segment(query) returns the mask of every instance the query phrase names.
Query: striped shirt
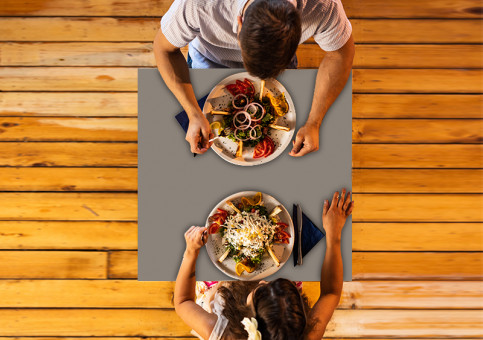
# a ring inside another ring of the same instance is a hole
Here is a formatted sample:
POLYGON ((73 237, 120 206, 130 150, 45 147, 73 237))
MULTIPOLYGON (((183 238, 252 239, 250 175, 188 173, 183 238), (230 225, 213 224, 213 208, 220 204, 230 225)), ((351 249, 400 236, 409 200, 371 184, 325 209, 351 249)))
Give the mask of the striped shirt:
MULTIPOLYGON (((189 44, 189 53, 192 59, 192 68, 213 68, 220 67, 243 68, 242 55, 237 39, 237 33, 238 29, 237 16, 241 16, 244 7, 248 0, 175 0, 165 15, 161 18, 161 30, 169 42, 173 45, 180 48, 189 44)), ((301 14, 302 34, 300 44, 312 37, 324 51, 333 51, 342 47, 350 37, 352 30, 351 24, 347 18, 340 0, 298 0, 298 8, 301 14)))

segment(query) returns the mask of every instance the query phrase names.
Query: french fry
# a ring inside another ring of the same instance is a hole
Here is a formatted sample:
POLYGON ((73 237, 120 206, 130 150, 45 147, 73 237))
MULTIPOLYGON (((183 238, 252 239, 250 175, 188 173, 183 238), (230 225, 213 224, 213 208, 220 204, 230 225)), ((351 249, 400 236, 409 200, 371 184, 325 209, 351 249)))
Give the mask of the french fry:
POLYGON ((230 201, 226 201, 226 205, 227 203, 236 213, 240 214, 242 212, 230 201))
POLYGON ((239 141, 238 146, 238 150, 237 148, 236 155, 235 155, 238 159, 238 157, 242 157, 243 151, 243 141, 239 141))
POLYGON ((265 80, 261 80, 261 82, 260 95, 259 100, 262 101, 264 89, 265 87, 265 80))
POLYGON ((273 251, 269 245, 266 248, 266 249, 272 258, 278 268, 280 265, 280 264, 279 260, 278 260, 273 252, 273 251))
POLYGON ((279 214, 282 210, 280 207, 281 206, 276 206, 269 215, 270 218, 274 217, 279 214))
POLYGON ((290 128, 288 127, 272 124, 267 125, 271 128, 278 130, 285 131, 287 132, 290 131, 290 128))
POLYGON ((229 115, 229 112, 225 111, 213 110, 211 112, 212 115, 229 115))
POLYGON ((217 260, 221 263, 226 259, 226 258, 229 254, 230 253, 230 249, 227 249, 223 255, 217 260))

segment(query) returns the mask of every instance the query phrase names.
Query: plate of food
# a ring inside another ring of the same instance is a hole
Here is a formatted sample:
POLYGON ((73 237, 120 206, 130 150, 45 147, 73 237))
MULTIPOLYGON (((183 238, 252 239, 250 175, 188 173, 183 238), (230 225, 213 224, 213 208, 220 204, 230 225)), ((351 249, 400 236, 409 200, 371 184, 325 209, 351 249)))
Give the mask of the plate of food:
POLYGON ((296 118, 295 108, 292 99, 282 84, 275 79, 268 79, 263 81, 250 75, 246 71, 229 76, 216 85, 209 94, 203 108, 205 114, 216 137, 212 147, 215 152, 225 160, 231 163, 244 166, 251 166, 266 163, 278 157, 290 144, 294 133, 296 118))
POLYGON ((294 245, 294 226, 290 215, 283 205, 272 196, 253 191, 246 191, 231 195, 217 204, 211 212, 206 222, 208 229, 208 237, 206 248, 211 261, 225 274, 233 278, 243 280, 259 280, 275 273, 283 266, 290 256, 294 245))

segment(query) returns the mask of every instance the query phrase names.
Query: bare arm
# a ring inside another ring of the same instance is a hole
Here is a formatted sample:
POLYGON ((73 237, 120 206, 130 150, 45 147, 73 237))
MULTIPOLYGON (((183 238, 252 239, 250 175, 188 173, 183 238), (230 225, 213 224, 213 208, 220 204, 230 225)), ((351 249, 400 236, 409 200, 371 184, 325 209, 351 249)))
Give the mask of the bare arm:
POLYGON ((197 153, 205 153, 210 146, 209 142, 211 131, 209 124, 202 112, 198 104, 190 81, 188 65, 180 49, 170 43, 166 38, 160 29, 157 34, 154 41, 154 50, 157 66, 160 73, 167 86, 175 96, 189 117, 190 122, 188 131, 185 139, 190 143, 192 152, 197 153))
POLYGON ((290 155, 297 157, 302 156, 319 149, 319 132, 322 121, 328 110, 340 93, 344 87, 350 74, 352 66, 354 54, 354 43, 352 35, 344 46, 338 50, 327 53, 320 64, 317 75, 313 99, 310 113, 306 123, 297 133, 294 145, 290 155))
POLYGON ((191 227, 185 234, 187 246, 178 274, 176 281, 174 295, 174 304, 176 313, 181 317, 185 323, 193 329, 204 338, 208 339, 217 321, 217 316, 204 310, 204 309, 195 303, 195 287, 196 283, 195 270, 197 258, 201 247, 203 243, 201 239, 206 228, 198 227, 191 227))
POLYGON ((345 199, 346 190, 344 188, 340 197, 338 192, 335 193, 330 207, 328 201, 324 201, 323 216, 323 224, 326 231, 326 239, 327 245, 326 252, 321 272, 320 291, 319 299, 311 310, 308 317, 308 324, 314 326, 310 328, 310 333, 306 334, 306 339, 321 339, 325 332, 326 327, 332 316, 334 311, 339 303, 343 285, 343 266, 341 254, 341 232, 347 217, 352 213, 353 205, 349 192, 345 199))

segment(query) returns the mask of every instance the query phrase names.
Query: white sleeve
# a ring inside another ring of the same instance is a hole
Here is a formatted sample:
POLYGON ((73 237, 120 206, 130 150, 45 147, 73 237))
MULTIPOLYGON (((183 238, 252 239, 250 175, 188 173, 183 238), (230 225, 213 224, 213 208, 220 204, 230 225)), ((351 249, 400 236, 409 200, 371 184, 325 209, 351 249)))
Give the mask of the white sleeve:
POLYGON ((196 0, 175 0, 161 20, 161 30, 169 42, 173 45, 180 48, 185 46, 194 39, 195 39, 200 30, 198 3, 196 0))
POLYGON ((324 51, 334 51, 343 47, 350 37, 352 32, 352 27, 346 15, 340 0, 331 0, 328 6, 324 20, 322 21, 314 35, 314 39, 324 51))

